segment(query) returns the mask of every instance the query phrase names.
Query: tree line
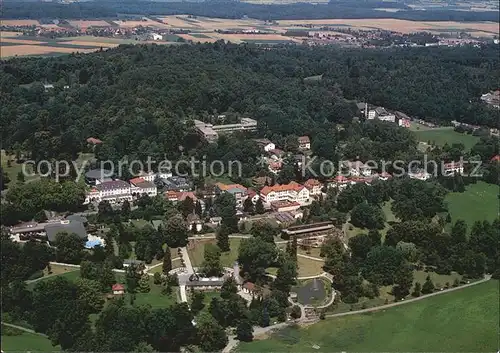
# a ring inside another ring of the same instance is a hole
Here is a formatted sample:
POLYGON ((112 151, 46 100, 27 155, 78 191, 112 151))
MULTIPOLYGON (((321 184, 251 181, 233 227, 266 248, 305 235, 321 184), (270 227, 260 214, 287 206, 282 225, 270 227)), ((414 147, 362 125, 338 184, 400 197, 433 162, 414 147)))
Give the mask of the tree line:
POLYGON ((245 16, 263 20, 276 20, 346 18, 392 18, 412 20, 439 21, 498 21, 498 16, 492 11, 477 11, 471 12, 442 9, 427 11, 414 10, 402 3, 389 3, 377 0, 358 2, 339 0, 332 1, 328 4, 310 4, 304 3, 277 5, 278 4, 266 5, 254 4, 232 1, 172 2, 164 3, 160 2, 125 0, 117 2, 110 0, 106 0, 95 4, 81 3, 70 3, 70 4, 6 1, 4 6, 5 18, 18 18, 49 19, 54 18, 71 19, 116 18, 119 13, 121 18, 129 16, 134 18, 138 15, 166 15, 189 14, 197 16, 238 19, 245 16), (394 8, 403 10, 395 12, 380 11, 376 8, 394 8))

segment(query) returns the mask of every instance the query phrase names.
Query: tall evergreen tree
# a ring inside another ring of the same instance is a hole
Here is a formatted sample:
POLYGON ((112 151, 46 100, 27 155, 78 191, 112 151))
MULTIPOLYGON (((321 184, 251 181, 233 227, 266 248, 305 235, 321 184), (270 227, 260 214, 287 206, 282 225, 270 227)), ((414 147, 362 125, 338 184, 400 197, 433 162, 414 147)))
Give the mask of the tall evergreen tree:
POLYGON ((172 265, 170 248, 168 246, 165 252, 163 260, 162 269, 163 274, 168 274, 172 269, 172 265))
POLYGON ((223 223, 218 230, 216 235, 217 245, 221 250, 221 251, 226 252, 230 251, 230 246, 229 237, 230 231, 227 226, 226 227, 223 223))

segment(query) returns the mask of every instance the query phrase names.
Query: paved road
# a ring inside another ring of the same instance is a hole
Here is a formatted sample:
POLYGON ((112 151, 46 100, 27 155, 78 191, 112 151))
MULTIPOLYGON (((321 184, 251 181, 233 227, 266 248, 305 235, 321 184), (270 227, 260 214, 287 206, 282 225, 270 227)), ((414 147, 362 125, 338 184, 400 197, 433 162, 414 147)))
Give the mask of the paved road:
POLYGON ((406 304, 421 300, 431 297, 447 293, 462 289, 468 287, 480 284, 490 280, 492 275, 486 275, 484 279, 471 283, 460 286, 447 289, 429 294, 414 298, 385 305, 375 307, 371 308, 341 313, 335 314, 331 314, 324 316, 328 318, 344 316, 359 314, 376 311, 383 310, 389 308, 406 304))
POLYGON ((8 323, 6 323, 2 321, 1 324, 7 326, 23 331, 33 334, 45 337, 49 337, 48 336, 42 333, 37 332, 33 330, 20 326, 8 323))
MULTIPOLYGON (((188 240, 196 240, 211 239, 215 239, 216 237, 215 233, 207 233, 207 234, 195 236, 192 236, 188 237, 188 240)), ((231 239, 243 239, 250 238, 253 236, 249 235, 229 235, 228 237, 231 239)))

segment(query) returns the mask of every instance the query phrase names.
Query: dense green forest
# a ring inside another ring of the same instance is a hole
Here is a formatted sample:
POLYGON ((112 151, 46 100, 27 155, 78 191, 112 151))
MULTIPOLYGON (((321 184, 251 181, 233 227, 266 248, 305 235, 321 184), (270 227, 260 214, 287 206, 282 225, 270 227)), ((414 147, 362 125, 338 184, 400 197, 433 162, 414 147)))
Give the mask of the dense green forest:
POLYGON ((411 20, 444 21, 493 21, 498 22, 498 13, 493 11, 478 11, 470 12, 450 10, 444 10, 423 11, 413 10, 404 4, 375 0, 358 1, 340 0, 331 1, 327 4, 316 5, 303 3, 280 5, 263 5, 232 1, 170 2, 131 0, 104 0, 84 2, 74 2, 67 4, 52 2, 39 2, 6 0, 3 4, 3 18, 31 18, 35 19, 48 18, 92 18, 115 17, 119 15, 161 15, 190 14, 200 16, 224 18, 240 18, 244 16, 264 20, 291 19, 355 18, 394 18, 411 20), (397 8, 405 11, 391 12, 377 10, 377 8, 397 8))
POLYGON ((85 140, 92 135, 106 142, 97 155, 115 160, 119 157, 140 152, 161 155, 168 153, 178 154, 181 145, 188 149, 197 147, 198 141, 186 124, 193 118, 209 119, 210 114, 226 112, 230 115, 250 116, 258 120, 260 136, 312 135, 313 139, 339 123, 349 122, 359 114, 353 100, 364 101, 403 111, 412 116, 444 122, 454 120, 493 126, 498 124, 498 113, 481 104, 478 96, 496 87, 499 70, 496 47, 369 50, 349 50, 330 47, 316 48, 297 46, 283 46, 270 49, 247 45, 217 44, 172 46, 125 46, 93 54, 45 58, 19 58, 2 62, 0 70, 2 146, 12 152, 23 151, 36 160, 55 158, 75 158, 85 147, 85 140), (321 74, 322 81, 303 80, 308 77, 321 74), (45 90, 42 83, 54 83, 55 89, 45 90))

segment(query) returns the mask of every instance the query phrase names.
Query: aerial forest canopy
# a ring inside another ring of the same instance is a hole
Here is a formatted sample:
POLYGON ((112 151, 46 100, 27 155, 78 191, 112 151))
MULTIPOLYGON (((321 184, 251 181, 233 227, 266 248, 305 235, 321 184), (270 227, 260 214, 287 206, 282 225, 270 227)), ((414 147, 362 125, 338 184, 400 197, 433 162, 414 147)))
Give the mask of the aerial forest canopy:
POLYGON ((210 115, 225 113, 256 118, 260 136, 275 134, 285 136, 323 133, 338 123, 350 123, 354 116, 361 116, 353 101, 364 101, 402 111, 411 116, 442 122, 456 120, 481 125, 495 126, 498 122, 498 112, 480 104, 480 95, 496 87, 500 71, 496 47, 427 48, 374 50, 342 49, 331 47, 279 46, 271 49, 247 45, 235 45, 218 42, 213 44, 170 46, 145 45, 137 46, 128 45, 92 54, 55 57, 14 59, 2 62, 0 71, 2 140, 4 149, 26 151, 35 160, 55 158, 74 158, 85 146, 85 140, 92 135, 106 141, 97 157, 123 156, 138 153, 178 153, 179 146, 192 147, 196 136, 190 133, 190 119, 208 120, 210 115), (44 83, 54 84, 54 89, 44 89, 44 83), (321 75, 321 80, 304 78, 321 75))
POLYGON ((158 1, 124 0, 105 0, 65 3, 33 1, 5 0, 2 6, 2 18, 60 19, 91 18, 113 18, 118 16, 157 15, 166 15, 189 14, 197 16, 224 18, 241 18, 245 16, 252 18, 264 20, 347 18, 393 18, 411 20, 434 21, 493 21, 498 22, 498 13, 494 11, 462 11, 446 9, 434 9, 430 11, 414 10, 402 2, 391 2, 376 0, 353 1, 349 0, 331 0, 329 4, 313 4, 303 3, 272 5, 253 4, 237 1, 217 0, 193 2, 189 1, 180 2, 158 1), (380 8, 392 8, 400 10, 396 12, 386 12, 380 8))

